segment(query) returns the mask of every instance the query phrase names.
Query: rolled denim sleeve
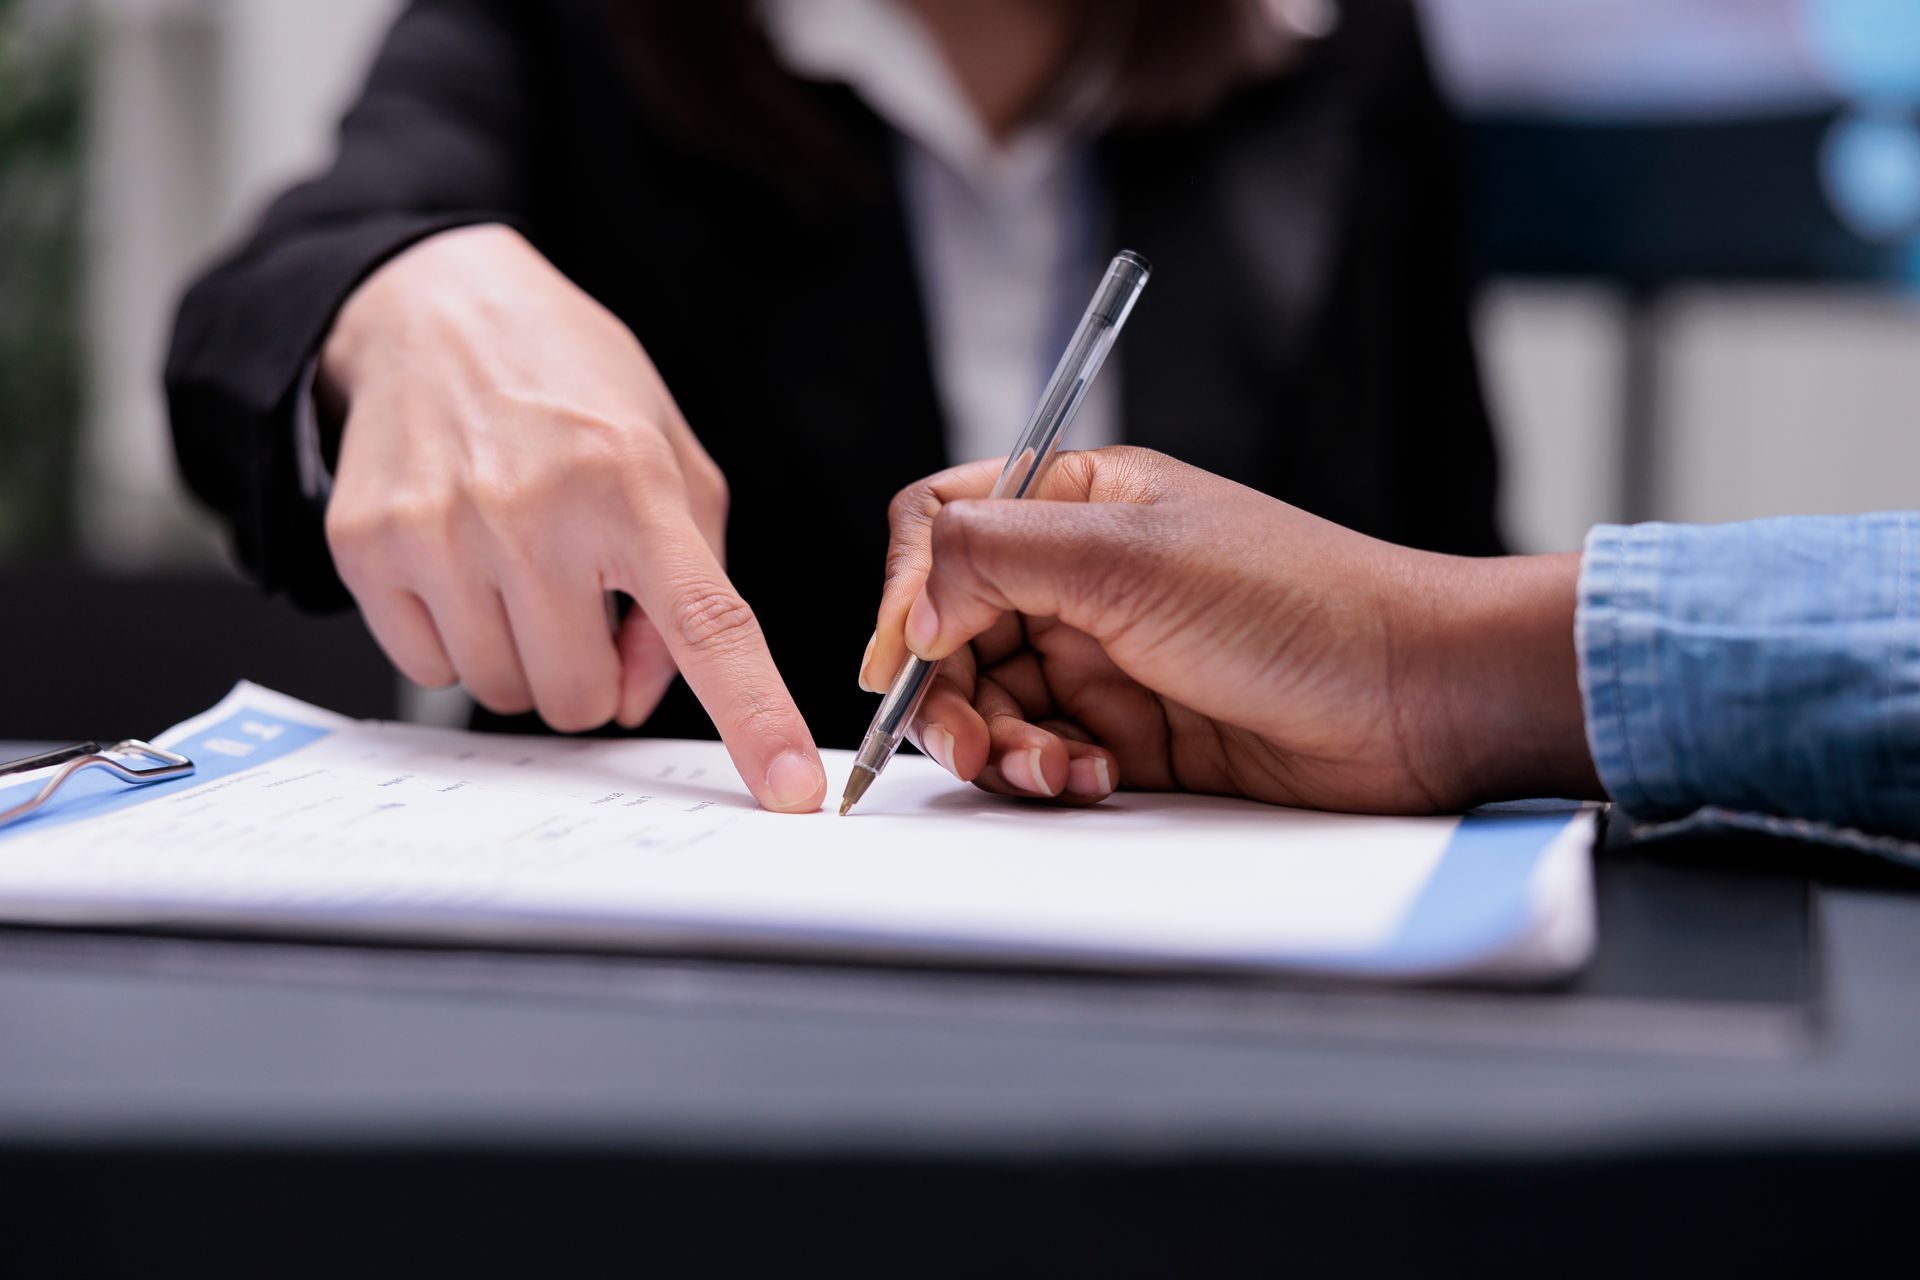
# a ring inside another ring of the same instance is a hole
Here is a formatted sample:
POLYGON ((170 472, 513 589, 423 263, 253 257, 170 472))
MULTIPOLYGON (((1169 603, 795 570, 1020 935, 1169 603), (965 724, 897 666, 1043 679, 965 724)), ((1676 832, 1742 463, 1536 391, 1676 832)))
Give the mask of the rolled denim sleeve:
POLYGON ((1614 800, 1638 821, 1753 826, 1879 848, 1913 859, 1920 834, 1920 513, 1892 513, 1850 518, 1788 518, 1709 527, 1660 524, 1598 527, 1589 535, 1581 570, 1576 628, 1588 739, 1600 780, 1614 800))

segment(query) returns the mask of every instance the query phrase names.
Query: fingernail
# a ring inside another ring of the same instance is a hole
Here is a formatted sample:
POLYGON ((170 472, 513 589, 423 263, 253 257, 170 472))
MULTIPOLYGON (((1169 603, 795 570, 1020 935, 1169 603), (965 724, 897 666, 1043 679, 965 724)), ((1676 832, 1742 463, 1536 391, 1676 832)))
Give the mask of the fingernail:
POLYGON ((1103 755, 1077 757, 1070 761, 1067 789, 1077 795, 1102 799, 1113 791, 1107 760, 1103 755))
POLYGON ((870 685, 866 677, 867 666, 871 661, 877 642, 877 629, 867 643, 860 665, 858 682, 861 689, 866 692, 873 693, 885 692, 870 685))
POLYGON ((954 761, 955 739, 949 731, 937 726, 928 726, 921 735, 922 744, 929 755, 949 773, 958 776, 954 761))
POLYGON ((905 633, 908 646, 916 655, 925 658, 938 637, 939 623, 936 611, 924 590, 916 599, 910 610, 905 626, 905 633))
POLYGON ((810 810, 818 808, 818 798, 824 785, 824 775, 819 765, 799 752, 789 751, 780 755, 769 768, 766 781, 772 807, 784 810, 810 810))
POLYGON ((1002 769, 1003 776, 1014 786, 1040 796, 1051 796, 1056 794, 1046 783, 1041 766, 1041 749, 1030 748, 1015 752, 1004 758, 1002 769))

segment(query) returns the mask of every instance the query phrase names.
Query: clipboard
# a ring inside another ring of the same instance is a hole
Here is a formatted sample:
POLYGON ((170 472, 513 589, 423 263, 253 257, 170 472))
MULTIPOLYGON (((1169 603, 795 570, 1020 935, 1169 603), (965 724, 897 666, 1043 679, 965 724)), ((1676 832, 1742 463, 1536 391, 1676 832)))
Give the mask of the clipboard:
MULTIPOLYGON (((0 917, 11 923, 190 929, 435 942, 455 938, 597 950, 806 956, 877 963, 1310 973, 1380 979, 1453 977, 1553 982, 1585 960, 1592 938, 1591 815, 1575 809, 1412 819, 1302 813, 1213 797, 1134 793, 1098 814, 1007 807, 960 785, 930 761, 907 769, 886 805, 857 823, 767 816, 735 782, 734 765, 719 742, 632 739, 602 743, 483 735, 350 719, 243 682, 218 704, 153 740, 199 763, 194 776, 128 788, 118 775, 74 778, 55 804, 0 830, 0 917), (1171 857, 1168 843, 1196 824, 1206 836, 1171 857), (398 856, 353 857, 353 845, 379 841, 398 856), (914 835, 914 857, 899 856, 902 831, 914 835), (1334 847, 1361 850, 1354 858, 1326 858, 1334 847)), ((0 787, 0 807, 21 805, 43 788, 48 770, 0 787)))
POLYGON ((189 757, 132 738, 103 748, 98 742, 82 742, 0 765, 0 779, 52 768, 56 770, 39 790, 23 802, 0 811, 0 829, 30 815, 48 805, 71 778, 88 770, 101 770, 134 787, 192 775, 197 767, 189 757))

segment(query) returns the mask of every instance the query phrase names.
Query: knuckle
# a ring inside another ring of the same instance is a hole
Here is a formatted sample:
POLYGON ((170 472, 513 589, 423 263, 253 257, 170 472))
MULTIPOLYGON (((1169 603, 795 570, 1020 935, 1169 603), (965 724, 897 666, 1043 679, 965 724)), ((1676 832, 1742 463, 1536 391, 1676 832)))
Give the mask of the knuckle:
POLYGON ((1156 501, 1172 491, 1180 465, 1167 455, 1151 449, 1137 446, 1118 446, 1101 451, 1101 486, 1105 500, 1147 504, 1156 501))
POLYGON ((437 490, 396 491, 365 516, 370 541, 400 548, 417 546, 447 537, 455 504, 451 495, 437 490))
POLYGON ((643 421, 636 427, 636 416, 618 411, 608 411, 583 402, 572 388, 542 382, 528 385, 511 385, 501 389, 499 407, 503 415, 546 432, 554 439, 574 445, 614 447, 635 435, 651 434, 643 421))
POLYGON ((381 578, 396 566, 419 560, 424 553, 444 540, 448 524, 446 505, 426 496, 396 495, 376 504, 336 501, 328 506, 323 523, 324 534, 338 570, 348 581, 381 578))
MULTIPOLYGON (((680 452, 675 449, 672 439, 659 428, 651 428, 631 432, 621 438, 619 448, 621 459, 629 466, 637 470, 674 477, 684 483, 687 476, 687 469, 680 452)), ((721 479, 717 466, 708 460, 707 465, 711 467, 715 480, 721 479)))
POLYGON ((889 525, 897 532, 909 524, 932 522, 943 507, 931 484, 926 481, 920 481, 899 491, 890 502, 887 513, 889 525))
POLYGON ((1102 456, 1118 463, 1150 469, 1164 466, 1172 461, 1168 455, 1148 447, 1136 445, 1115 445, 1099 451, 1102 456))
POLYGON ((505 475, 494 475, 473 481, 465 491, 464 502, 484 526, 497 532, 516 530, 537 516, 542 507, 542 496, 555 487, 552 482, 541 478, 521 478, 505 475))
POLYGON ((661 456, 630 453, 622 457, 617 473, 618 496, 630 515, 643 525, 667 517, 670 512, 689 510, 692 506, 696 490, 689 484, 669 452, 661 456))
POLYGON ((1066 500, 1090 500, 1102 471, 1115 465, 1115 456, 1123 446, 1090 451, 1065 451, 1057 455, 1045 479, 1045 496, 1066 500))
POLYGON ((913 536, 905 536, 897 532, 889 543, 885 559, 885 577, 888 582, 903 579, 913 579, 924 575, 937 531, 934 521, 930 520, 927 525, 918 528, 913 536))
POLYGON ((752 609, 737 593, 726 587, 706 583, 683 589, 673 610, 673 622, 677 632, 685 642, 698 649, 731 649, 750 643, 759 636, 759 623, 752 609))
POLYGON ((339 503, 334 503, 328 508, 324 520, 325 538, 342 574, 365 569, 376 542, 375 523, 359 510, 350 509, 339 503))

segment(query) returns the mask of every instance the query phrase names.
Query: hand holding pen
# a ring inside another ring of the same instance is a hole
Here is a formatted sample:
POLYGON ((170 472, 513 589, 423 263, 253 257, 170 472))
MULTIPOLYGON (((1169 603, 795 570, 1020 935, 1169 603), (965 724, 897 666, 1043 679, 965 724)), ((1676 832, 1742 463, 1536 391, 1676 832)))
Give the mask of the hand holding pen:
MULTIPOLYGON (((1137 254, 1124 251, 1113 259, 1041 396, 1036 411, 1016 440, 990 496, 994 498, 1020 498, 1034 495, 1089 389, 1150 277, 1151 265, 1137 254)), ((886 694, 864 738, 845 789, 839 813, 844 817, 872 785, 903 742, 939 666, 914 656, 906 662, 886 694)))

